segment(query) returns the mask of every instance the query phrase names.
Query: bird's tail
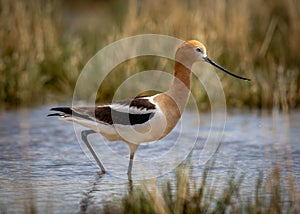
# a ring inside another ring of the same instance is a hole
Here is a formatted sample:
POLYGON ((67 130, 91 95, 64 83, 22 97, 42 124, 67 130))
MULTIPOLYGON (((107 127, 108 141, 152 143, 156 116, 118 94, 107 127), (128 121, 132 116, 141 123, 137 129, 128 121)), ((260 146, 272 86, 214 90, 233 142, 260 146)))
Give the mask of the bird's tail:
POLYGON ((58 113, 55 113, 49 114, 46 116, 53 116, 68 117, 74 115, 74 111, 69 107, 54 107, 56 108, 51 108, 50 111, 58 111, 58 113))

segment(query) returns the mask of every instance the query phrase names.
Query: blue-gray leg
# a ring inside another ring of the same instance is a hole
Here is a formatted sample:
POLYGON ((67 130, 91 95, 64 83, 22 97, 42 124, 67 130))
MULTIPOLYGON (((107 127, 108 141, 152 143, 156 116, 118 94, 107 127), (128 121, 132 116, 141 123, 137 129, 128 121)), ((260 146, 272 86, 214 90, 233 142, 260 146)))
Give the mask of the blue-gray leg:
POLYGON ((89 143, 87 138, 89 134, 92 134, 97 133, 95 131, 91 130, 85 130, 81 132, 81 135, 82 139, 88 148, 95 160, 100 168, 102 173, 104 174, 106 171, 105 167, 104 166, 100 159, 98 157, 96 153, 90 143, 89 143))
POLYGON ((130 151, 130 156, 128 168, 127 175, 128 173, 128 180, 131 181, 132 181, 132 177, 131 175, 133 163, 134 156, 135 152, 137 149, 139 145, 137 144, 135 144, 127 143, 129 147, 130 151))

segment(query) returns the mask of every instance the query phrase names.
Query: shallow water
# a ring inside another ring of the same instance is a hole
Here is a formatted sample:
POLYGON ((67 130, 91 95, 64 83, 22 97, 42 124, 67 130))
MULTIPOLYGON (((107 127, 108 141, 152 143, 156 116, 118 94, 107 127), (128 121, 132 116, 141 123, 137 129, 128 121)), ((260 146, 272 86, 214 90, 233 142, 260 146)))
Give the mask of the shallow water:
MULTIPOLYGON (((126 178, 126 170, 128 162, 128 149, 124 143, 108 143, 100 135, 94 135, 89 138, 106 166, 108 173, 101 176, 97 174, 98 168, 85 154, 86 149, 80 140, 75 134, 73 124, 47 117, 49 107, 42 107, 34 109, 15 112, 5 112, 0 115, 0 209, 12 213, 18 213, 33 206, 38 212, 44 211, 58 213, 74 213, 100 207, 104 201, 113 201, 128 191, 128 182, 126 178)), ((228 111, 226 125, 223 133, 222 121, 212 121, 210 113, 200 113, 200 126, 199 122, 199 115, 187 111, 183 119, 173 131, 164 140, 140 146, 136 154, 133 172, 133 185, 139 185, 154 176, 162 180, 174 172, 174 168, 181 162, 193 151, 190 159, 194 167, 193 174, 200 178, 203 171, 203 165, 218 146, 214 140, 214 136, 222 135, 222 142, 216 155, 216 160, 211 173, 215 176, 219 176, 220 181, 225 181, 229 173, 244 174, 243 192, 253 192, 255 182, 260 171, 267 173, 272 168, 272 164, 279 161, 285 167, 287 162, 292 164, 291 169, 297 186, 300 187, 300 111, 295 111, 288 115, 277 113, 269 114, 257 111, 246 112, 236 111, 228 111), (209 141, 207 136, 212 136, 209 141)), ((80 131, 79 127, 75 126, 76 134, 80 131)), ((222 185, 221 182, 215 185, 222 185)))

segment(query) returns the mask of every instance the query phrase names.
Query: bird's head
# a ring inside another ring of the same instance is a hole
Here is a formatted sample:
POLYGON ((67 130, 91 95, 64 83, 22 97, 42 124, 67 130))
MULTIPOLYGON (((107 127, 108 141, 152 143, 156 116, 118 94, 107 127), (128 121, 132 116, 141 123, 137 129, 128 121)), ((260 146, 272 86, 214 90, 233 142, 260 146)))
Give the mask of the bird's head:
POLYGON ((183 43, 183 44, 179 46, 176 52, 175 59, 178 62, 188 67, 191 67, 195 62, 204 61, 216 67, 226 73, 237 78, 245 80, 250 81, 250 79, 243 77, 237 75, 231 72, 219 65, 213 61, 207 56, 206 47, 200 42, 196 40, 190 40, 183 43))

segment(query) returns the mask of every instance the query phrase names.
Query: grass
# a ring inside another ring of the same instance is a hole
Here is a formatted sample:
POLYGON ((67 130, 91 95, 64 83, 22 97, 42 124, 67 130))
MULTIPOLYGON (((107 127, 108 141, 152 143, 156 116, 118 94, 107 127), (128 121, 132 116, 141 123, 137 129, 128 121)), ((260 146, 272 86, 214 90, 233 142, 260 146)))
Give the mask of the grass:
POLYGON ((81 55, 80 41, 73 38, 69 41, 67 35, 63 35, 61 27, 59 24, 59 14, 57 5, 49 1, 37 1, 33 0, 27 1, 13 1, 1 0, 0 5, 0 9, 1 23, 0 38, 2 42, 0 48, 1 52, 0 65, 0 103, 6 106, 17 107, 48 102, 53 98, 52 94, 59 91, 63 93, 71 92, 75 83, 80 70, 79 69, 83 62, 81 55))
MULTIPOLYGON (((210 163, 204 167, 201 177, 193 177, 194 170, 190 164, 183 164, 178 167, 175 173, 170 175, 171 179, 165 178, 153 179, 137 184, 134 183, 129 189, 128 193, 123 196, 115 196, 112 202, 104 202, 104 207, 100 208, 95 204, 83 213, 104 213, 108 214, 113 213, 152 213, 177 214, 184 213, 188 214, 199 213, 247 213, 251 214, 258 213, 262 214, 275 213, 300 213, 300 196, 297 187, 293 181, 293 175, 290 171, 286 176, 286 167, 279 164, 274 165, 268 172, 259 172, 256 178, 256 183, 252 190, 243 191, 243 185, 247 182, 245 178, 246 174, 239 174, 235 172, 228 173, 228 176, 221 176, 228 179, 224 181, 214 174, 214 165, 210 163)), ((28 203, 21 200, 16 202, 18 209, 20 213, 39 213, 39 208, 36 200, 29 185, 23 196, 28 196, 28 203)), ((6 205, 0 203, 0 213, 8 213, 6 205)), ((41 212, 53 213, 53 209, 51 206, 41 212)), ((16 189, 20 184, 16 184, 16 189)))
MULTIPOLYGON (((32 0, 26 1, 10 0, 0 0, 0 39, 5 42, 0 42, 0 104, 5 107, 18 107, 55 102, 60 102, 64 99, 70 100, 80 71, 90 58, 102 47, 112 42, 132 35, 148 33, 165 34, 183 39, 195 38, 204 42, 208 48, 210 57, 234 72, 253 79, 250 85, 219 73, 223 84, 228 106, 233 107, 264 108, 278 108, 287 111, 293 108, 299 107, 300 99, 299 87, 300 81, 300 61, 298 50, 300 43, 300 0, 287 1, 272 0, 248 0, 237 2, 233 0, 223 1, 212 0, 192 1, 142 1, 130 0, 126 1, 116 0, 108 2, 104 1, 94 2, 68 1, 32 0)), ((135 61, 135 66, 124 64, 113 73, 101 89, 104 96, 98 99, 105 102, 110 100, 122 77, 124 69, 130 69, 125 76, 149 68, 144 64, 151 64, 151 58, 146 62, 135 61)), ((197 93, 202 87, 195 85, 193 91, 194 95, 197 101, 202 103, 201 108, 209 108, 209 102, 205 93, 197 93)), ((164 67, 172 72, 172 61, 164 67)), ((149 69, 157 69, 161 65, 154 65, 149 69)))
POLYGON ((202 177, 199 182, 192 174, 190 168, 186 166, 182 166, 178 168, 175 181, 166 180, 159 188, 156 179, 135 188, 126 195, 118 202, 106 204, 103 212, 108 214, 111 213, 165 213, 169 214, 178 213, 248 213, 250 214, 255 213, 299 213, 300 205, 300 198, 296 188, 293 184, 289 183, 289 187, 286 186, 287 182, 282 174, 283 170, 280 166, 276 165, 270 173, 265 175, 261 172, 258 176, 256 181, 256 185, 253 189, 252 194, 246 194, 242 193, 242 187, 244 180, 244 175, 237 176, 233 173, 228 176, 228 180, 218 188, 218 178, 211 173, 211 167, 207 166, 203 171, 202 177))

